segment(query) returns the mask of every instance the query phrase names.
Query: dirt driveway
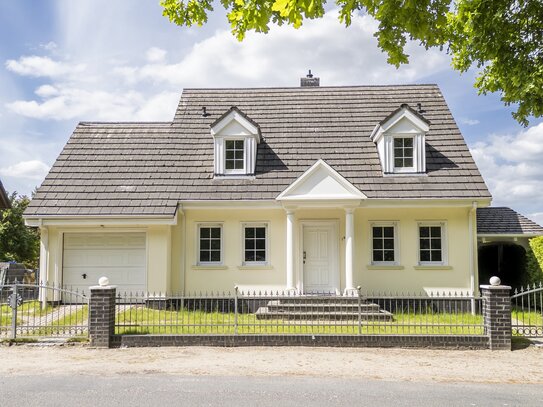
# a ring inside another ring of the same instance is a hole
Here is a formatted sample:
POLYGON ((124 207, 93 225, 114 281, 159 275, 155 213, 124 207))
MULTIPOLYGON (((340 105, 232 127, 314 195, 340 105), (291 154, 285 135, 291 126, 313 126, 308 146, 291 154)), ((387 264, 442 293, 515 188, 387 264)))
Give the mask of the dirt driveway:
POLYGON ((21 346, 0 346, 0 376, 13 375, 63 375, 67 374, 113 376, 128 374, 209 375, 218 376, 318 376, 378 379, 401 381, 474 382, 483 383, 543 383, 543 349, 532 346, 511 352, 472 351, 466 350, 317 348, 280 347, 276 348, 222 348, 200 347, 170 348, 137 348, 104 350, 92 349, 86 346, 56 346, 42 347, 25 345, 21 346))

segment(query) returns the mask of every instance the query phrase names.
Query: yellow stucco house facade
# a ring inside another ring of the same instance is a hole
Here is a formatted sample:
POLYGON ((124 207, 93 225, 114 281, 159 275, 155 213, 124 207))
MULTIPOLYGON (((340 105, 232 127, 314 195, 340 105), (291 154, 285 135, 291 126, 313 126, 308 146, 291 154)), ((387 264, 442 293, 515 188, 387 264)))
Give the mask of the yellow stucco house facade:
POLYGON ((105 275, 122 291, 144 291, 160 295, 195 292, 232 291, 234 286, 253 290, 287 290, 298 293, 328 292, 339 295, 353 292, 359 285, 364 292, 396 292, 477 291, 477 209, 490 205, 491 197, 441 93, 436 85, 319 87, 317 78, 303 78, 301 87, 245 89, 185 89, 172 123, 79 123, 26 212, 27 224, 41 228, 41 280, 84 289, 105 275))

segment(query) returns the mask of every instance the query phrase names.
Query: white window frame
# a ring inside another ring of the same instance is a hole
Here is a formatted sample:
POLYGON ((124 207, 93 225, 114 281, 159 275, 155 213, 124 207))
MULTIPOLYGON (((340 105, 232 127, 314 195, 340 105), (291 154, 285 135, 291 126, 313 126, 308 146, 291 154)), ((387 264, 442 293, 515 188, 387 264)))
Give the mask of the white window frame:
POLYGON ((399 265, 400 256, 399 233, 399 221, 371 221, 369 230, 370 250, 370 264, 377 266, 395 266, 399 265), (373 256, 374 247, 373 246, 373 227, 393 227, 394 233, 394 261, 374 261, 373 256))
POLYGON ((197 234, 196 238, 197 242, 197 260, 196 264, 205 266, 208 265, 223 265, 224 259, 224 229, 222 223, 197 223, 197 234), (200 232, 202 228, 218 228, 221 230, 220 245, 220 261, 200 261, 200 252, 201 236, 200 232))
POLYGON ((392 137, 392 165, 394 173, 412 173, 416 171, 416 162, 418 155, 415 137, 413 134, 399 133, 395 133, 392 137), (395 148, 394 144, 396 139, 410 139, 412 143, 412 149, 413 153, 412 158, 412 166, 408 167, 396 167, 396 162, 395 148))
POLYGON ((254 265, 261 266, 266 266, 270 264, 269 241, 269 222, 243 222, 241 230, 242 248, 242 266, 250 266, 254 265), (260 261, 245 261, 245 229, 248 227, 263 227, 265 230, 265 249, 266 259, 264 262, 260 261))
POLYGON ((244 175, 248 172, 246 170, 247 156, 247 148, 245 140, 247 138, 241 137, 224 137, 224 155, 223 162, 224 174, 229 175, 244 175), (226 156, 227 150, 226 146, 227 142, 235 142, 240 140, 243 144, 243 168, 239 169, 227 169, 226 166, 227 159, 226 156))
POLYGON ((418 244, 417 242, 418 249, 417 253, 418 263, 421 266, 433 266, 438 265, 443 266, 448 265, 448 251, 447 230, 447 226, 446 222, 442 221, 418 221, 417 224, 417 229, 416 231, 418 244), (420 257, 421 252, 420 241, 421 241, 420 234, 420 227, 441 227, 441 261, 422 261, 420 257))

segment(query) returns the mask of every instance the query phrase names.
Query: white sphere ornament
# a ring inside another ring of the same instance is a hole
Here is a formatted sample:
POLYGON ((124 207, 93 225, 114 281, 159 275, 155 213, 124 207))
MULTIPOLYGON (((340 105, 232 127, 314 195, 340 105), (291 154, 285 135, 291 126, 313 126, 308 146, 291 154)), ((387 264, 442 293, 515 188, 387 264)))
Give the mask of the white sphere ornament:
POLYGON ((109 279, 106 277, 104 276, 99 278, 98 282, 100 286, 104 287, 109 285, 109 279))
POLYGON ((499 286, 501 283, 501 279, 499 277, 495 276, 494 276, 490 278, 490 284, 493 286, 499 286))

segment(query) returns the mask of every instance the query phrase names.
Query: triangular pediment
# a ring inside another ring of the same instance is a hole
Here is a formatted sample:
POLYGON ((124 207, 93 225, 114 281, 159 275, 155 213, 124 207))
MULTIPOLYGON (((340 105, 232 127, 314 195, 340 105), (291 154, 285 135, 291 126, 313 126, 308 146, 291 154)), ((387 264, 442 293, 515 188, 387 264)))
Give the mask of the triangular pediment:
POLYGON ((283 201, 332 200, 357 200, 364 199, 367 197, 336 171, 322 160, 319 160, 295 181, 277 197, 277 200, 283 201))
POLYGON ((260 129, 258 125, 237 107, 233 106, 219 118, 210 126, 212 136, 216 137, 220 136, 224 137, 233 136, 243 136, 241 137, 251 136, 256 137, 258 142, 260 142, 260 129))

